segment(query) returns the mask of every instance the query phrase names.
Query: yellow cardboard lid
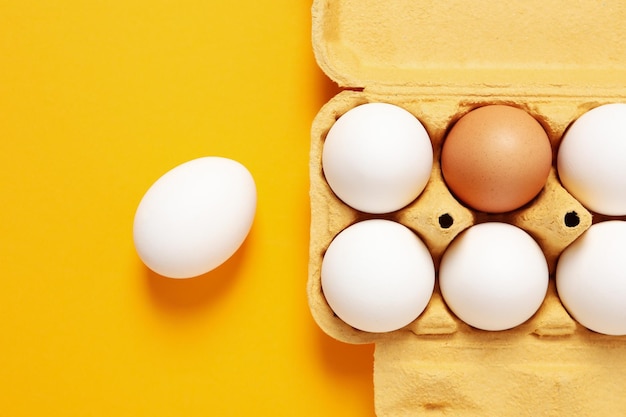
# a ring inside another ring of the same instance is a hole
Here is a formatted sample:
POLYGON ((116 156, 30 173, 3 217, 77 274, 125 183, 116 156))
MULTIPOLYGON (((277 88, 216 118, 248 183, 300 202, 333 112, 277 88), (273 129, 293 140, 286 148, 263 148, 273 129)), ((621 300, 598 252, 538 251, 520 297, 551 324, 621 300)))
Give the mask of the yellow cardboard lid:
POLYGON ((312 9, 312 25, 313 46, 318 64, 327 75, 341 86, 377 90, 394 88, 429 87, 464 88, 468 91, 477 87, 518 89, 562 95, 588 93, 595 95, 626 89, 626 2, 622 0, 527 0, 523 1, 457 0, 395 0, 391 2, 376 0, 315 0, 312 9))

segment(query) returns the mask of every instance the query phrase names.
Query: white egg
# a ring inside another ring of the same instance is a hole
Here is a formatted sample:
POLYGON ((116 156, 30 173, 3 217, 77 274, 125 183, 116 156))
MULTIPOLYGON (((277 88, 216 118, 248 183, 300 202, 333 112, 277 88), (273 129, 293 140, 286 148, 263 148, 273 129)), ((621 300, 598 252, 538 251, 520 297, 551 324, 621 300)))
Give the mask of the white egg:
POLYGON ((493 331, 506 330, 521 324, 531 317, 541 305, 547 292, 549 273, 545 256, 533 238, 520 228, 509 224, 493 222, 479 224, 471 227, 458 236, 451 244, 442 257, 439 273, 439 281, 442 295, 449 308, 464 322, 479 329, 493 331))
POLYGON ((420 315, 427 305, 433 292, 435 275, 433 261, 425 244, 409 228, 389 220, 375 219, 360 222, 348 227, 336 236, 329 246, 323 258, 321 273, 321 282, 324 295, 330 307, 341 320, 355 328, 369 332, 386 332, 396 330, 410 323, 420 315))
POLYGON ((139 256, 148 268, 161 275, 173 278, 188 278, 209 272, 223 263, 233 255, 244 241, 251 228, 256 209, 256 188, 252 175, 242 164, 230 159, 219 157, 206 157, 192 160, 176 167, 165 174, 152 185, 143 197, 135 214, 133 230, 134 243, 139 256))
POLYGON ((322 164, 325 177, 329 185, 338 198, 355 209, 369 213, 386 213, 401 209, 417 198, 424 189, 429 179, 433 163, 433 153, 431 141, 424 127, 411 113, 395 105, 384 103, 368 103, 353 108, 340 117, 331 128, 325 140, 322 157, 322 164))
POLYGON ((575 121, 565 133, 558 151, 557 168, 560 179, 566 189, 587 208, 598 213, 608 215, 626 215, 626 104, 615 103, 600 106, 588 111, 575 121))
POLYGON ((626 247, 626 222, 615 220, 594 224, 574 242, 564 250, 559 259, 556 271, 557 290, 562 303, 576 321, 593 331, 609 335, 626 335, 626 257, 623 252, 626 247))

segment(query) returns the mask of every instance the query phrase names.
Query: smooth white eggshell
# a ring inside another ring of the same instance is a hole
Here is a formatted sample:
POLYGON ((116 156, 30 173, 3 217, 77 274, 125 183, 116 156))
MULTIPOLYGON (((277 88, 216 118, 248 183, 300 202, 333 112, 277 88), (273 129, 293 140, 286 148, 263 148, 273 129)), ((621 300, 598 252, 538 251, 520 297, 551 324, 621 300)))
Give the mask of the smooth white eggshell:
POLYGON ((326 180, 337 197, 350 206, 361 211, 371 213, 386 213, 401 209, 419 196, 424 189, 429 179, 433 163, 433 153, 431 141, 424 127, 413 115, 403 108, 388 103, 368 103, 356 107, 343 114, 332 126, 325 140, 322 157, 322 165, 326 180))
POLYGON ((567 190, 587 208, 598 213, 608 215, 626 215, 626 104, 616 103, 599 106, 589 111, 575 121, 566 132, 559 147, 557 158, 557 168, 561 182, 567 190))
POLYGON ((321 269, 321 282, 324 295, 331 309, 346 323, 358 329, 369 332, 384 332, 396 330, 410 323, 420 315, 427 305, 433 292, 435 275, 433 261, 425 244, 409 228, 389 220, 375 219, 360 222, 348 227, 336 236, 329 246, 324 256, 321 269))
POLYGON ((187 278, 200 275, 213 270, 232 256, 241 245, 251 229, 256 208, 256 188, 252 175, 242 164, 230 159, 219 157, 206 157, 192 160, 176 167, 165 174, 152 185, 143 197, 135 214, 133 230, 134 243, 139 256, 147 267, 161 275, 173 278, 187 278))
POLYGON ((562 303, 576 321, 593 331, 609 335, 626 335, 626 258, 624 254, 626 247, 626 222, 615 220, 594 224, 574 242, 564 250, 559 259, 556 271, 557 290, 562 303))
POLYGON ((442 295, 449 308, 464 322, 479 329, 493 331, 506 330, 521 324, 531 317, 541 305, 547 292, 549 273, 545 256, 533 238, 520 228, 506 223, 491 222, 479 224, 471 227, 458 236, 451 244, 442 257, 439 273, 439 281, 442 295))

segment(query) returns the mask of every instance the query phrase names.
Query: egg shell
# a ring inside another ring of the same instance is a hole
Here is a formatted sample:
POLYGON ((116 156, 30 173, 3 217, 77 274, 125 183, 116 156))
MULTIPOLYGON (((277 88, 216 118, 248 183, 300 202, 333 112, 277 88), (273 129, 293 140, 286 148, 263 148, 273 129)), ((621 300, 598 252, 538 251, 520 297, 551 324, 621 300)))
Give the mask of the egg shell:
POLYGON ((626 258, 623 253, 626 246, 626 221, 613 220, 596 223, 562 253, 556 271, 556 283, 559 296, 568 311, 577 321, 591 330, 604 334, 620 336, 626 335, 626 258))
POLYGON ((462 116, 453 126, 447 135, 442 147, 441 164, 444 180, 451 191, 462 201, 477 210, 493 213, 500 213, 517 209, 532 200, 541 190, 545 184, 552 165, 552 149, 547 135, 540 123, 524 110, 509 105, 488 105, 477 108, 462 116))
POLYGON ((210 156, 191 160, 172 169, 159 178, 147 191, 139 204, 135 214, 133 229, 134 242, 138 255, 148 268, 161 275, 172 278, 189 278, 209 272, 228 260, 242 244, 251 229, 256 209, 256 187, 252 175, 241 163, 227 158, 210 156))
POLYGON ((599 106, 590 110, 575 120, 565 134, 558 150, 557 165, 560 179, 567 190, 590 210, 604 215, 621 216, 626 215, 626 103, 612 103, 599 106))
POLYGON ((325 298, 335 313, 348 324, 360 330, 371 332, 386 332, 393 331, 405 326, 414 320, 422 313, 429 301, 434 288, 435 274, 432 258, 424 243, 410 230, 396 222, 378 219, 373 219, 356 223, 341 231, 330 244, 322 262, 321 283, 325 298))
POLYGON ((521 324, 530 318, 540 307, 547 293, 549 274, 545 257, 538 244, 523 230, 510 224, 497 222, 489 222, 472 226, 457 237, 448 248, 442 258, 439 273, 439 283, 443 298, 448 306, 461 320, 474 327, 485 330, 497 331, 510 329, 521 324))
POLYGON ((431 142, 426 131, 420 122, 406 110, 388 103, 368 103, 356 107, 345 113, 334 123, 325 139, 322 158, 322 167, 326 180, 335 194, 348 205, 358 210, 369 213, 385 213, 399 210, 414 200, 423 190, 428 181, 433 166, 433 154, 431 142))

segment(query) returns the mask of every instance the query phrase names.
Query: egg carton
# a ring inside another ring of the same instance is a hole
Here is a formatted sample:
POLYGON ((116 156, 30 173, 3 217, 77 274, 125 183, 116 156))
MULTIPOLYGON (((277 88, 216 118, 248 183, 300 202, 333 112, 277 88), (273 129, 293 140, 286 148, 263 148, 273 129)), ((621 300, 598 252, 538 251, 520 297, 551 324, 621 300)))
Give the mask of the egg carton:
POLYGON ((511 212, 492 214, 472 210, 457 200, 445 185, 439 163, 442 143, 453 123, 473 109, 490 104, 504 104, 524 109, 543 125, 555 156, 564 132, 579 116, 599 105, 626 101, 625 56, 615 65, 610 48, 626 48, 626 30, 619 27, 626 17, 626 8, 617 2, 604 2, 606 10, 598 10, 596 2, 581 2, 580 9, 559 20, 563 12, 557 4, 540 1, 524 2, 525 6, 495 6, 490 2, 419 2, 396 0, 392 2, 316 0, 313 5, 313 43, 318 63, 344 90, 325 104, 314 120, 311 132, 310 177, 311 223, 309 269, 307 289, 311 314, 324 332, 335 339, 352 344, 374 343, 374 398, 377 416, 453 415, 458 416, 507 416, 620 415, 626 408, 626 337, 597 334, 576 322, 564 308, 556 292, 554 274, 559 255, 593 224, 609 218, 591 212, 564 189, 554 164, 543 190, 528 204, 511 212), (373 218, 392 220, 408 227, 422 239, 432 255, 436 270, 448 245, 463 231, 478 223, 497 221, 512 224, 528 232, 539 244, 548 262, 550 277, 547 294, 540 309, 526 322, 507 331, 481 331, 462 322, 445 304, 437 283, 427 308, 415 321, 398 330, 382 333, 363 332, 348 325, 333 313, 323 294, 320 276, 324 253, 337 234, 354 223, 373 218), (322 167, 322 149, 327 133, 339 117, 357 105, 376 102, 392 103, 412 113, 425 126, 433 145, 434 163, 428 185, 416 200, 402 209, 388 214, 365 214, 346 205, 334 194, 325 179, 322 167), (436 30, 442 20, 458 32, 480 24, 466 19, 488 14, 490 24, 481 33, 485 41, 443 56, 437 48, 452 45, 453 34, 436 30), (513 19, 521 12, 528 13, 525 29, 539 25, 533 36, 492 42, 503 29, 515 30, 522 23, 513 19), (596 39, 570 40, 571 34, 550 35, 549 30, 570 30, 587 19, 584 27, 597 28, 596 39), (551 64, 556 41, 567 39, 571 48, 558 67, 538 66, 541 57, 551 64), (584 63, 586 42, 594 42, 593 54, 610 57, 581 66, 578 60, 584 63), (493 59, 490 66, 467 64, 471 52, 477 61, 493 59), (486 56, 479 46, 492 49, 492 55, 486 56), (436 63, 437 59, 449 63, 448 68, 436 63), (430 39, 438 32, 444 39, 430 39))

